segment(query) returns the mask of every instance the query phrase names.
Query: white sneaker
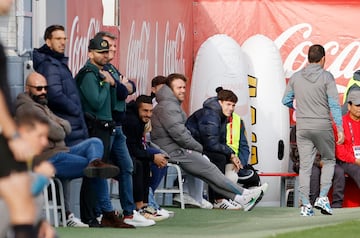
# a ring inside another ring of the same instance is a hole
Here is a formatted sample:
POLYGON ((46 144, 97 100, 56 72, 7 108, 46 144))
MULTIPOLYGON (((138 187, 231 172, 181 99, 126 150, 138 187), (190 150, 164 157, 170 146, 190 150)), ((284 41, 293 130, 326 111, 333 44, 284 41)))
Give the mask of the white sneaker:
POLYGON ((73 213, 70 213, 66 221, 68 227, 80 227, 84 228, 85 227, 89 227, 89 225, 82 222, 81 221, 78 217, 77 219, 73 213))
MULTIPOLYGON (((189 195, 185 193, 184 194, 184 203, 187 205, 189 205, 193 207, 198 207, 200 208, 201 206, 196 200, 189 195)), ((176 203, 181 203, 180 194, 176 194, 173 199, 173 201, 178 202, 176 203)))
POLYGON ((231 204, 239 209, 242 209, 242 206, 238 203, 230 199, 228 200, 230 204, 231 204))
POLYGON ((129 216, 124 216, 124 220, 123 218, 124 223, 132 225, 136 227, 144 227, 151 226, 156 224, 155 221, 148 219, 147 219, 143 216, 138 213, 138 212, 134 210, 133 213, 133 215, 129 216))
POLYGON ((263 189, 262 186, 256 188, 251 190, 245 189, 242 195, 236 195, 234 200, 241 205, 244 211, 249 211, 253 209, 262 198, 264 193, 263 190, 264 188, 266 191, 267 187, 267 184, 266 186, 265 184, 263 189))
POLYGON ((203 197, 201 204, 200 203, 200 208, 205 209, 213 209, 213 207, 212 203, 211 203, 205 199, 203 197))
POLYGON ((161 221, 169 218, 169 214, 164 212, 160 214, 160 213, 156 212, 159 211, 150 206, 147 206, 138 211, 139 213, 147 219, 153 220, 156 221, 161 221))
POLYGON ((236 207, 230 203, 227 199, 222 199, 221 202, 216 202, 215 200, 214 205, 214 209, 218 209, 231 210, 238 210, 241 208, 236 207))
POLYGON ((167 214, 169 218, 172 217, 174 217, 175 213, 174 211, 170 211, 163 208, 159 208, 158 210, 157 208, 157 213, 162 215, 166 215, 167 214))

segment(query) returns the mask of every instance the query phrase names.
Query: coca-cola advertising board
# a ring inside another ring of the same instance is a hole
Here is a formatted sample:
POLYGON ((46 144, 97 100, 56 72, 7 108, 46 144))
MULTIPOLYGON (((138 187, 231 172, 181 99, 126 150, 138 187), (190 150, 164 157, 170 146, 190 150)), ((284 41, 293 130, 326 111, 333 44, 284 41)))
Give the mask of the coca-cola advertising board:
POLYGON ((72 0, 67 2, 67 21, 66 30, 68 39, 67 44, 67 54, 69 57, 69 66, 74 76, 85 63, 88 57, 88 51, 87 47, 90 39, 101 29, 102 25, 103 9, 102 0, 92 0, 88 1, 80 0, 72 0))
POLYGON ((322 44, 326 50, 326 59, 325 68, 333 74, 336 80, 341 103, 344 90, 348 81, 360 66, 360 40, 355 21, 359 19, 360 1, 336 1, 332 0, 314 1, 260 1, 256 0, 234 1, 217 0, 209 1, 197 0, 194 4, 194 53, 196 54, 201 44, 210 36, 221 33, 226 34, 233 38, 241 45, 250 37, 256 34, 262 34, 272 39, 279 49, 283 62, 285 77, 289 78, 292 74, 305 66, 307 62, 307 51, 309 46, 313 44, 322 44))
POLYGON ((192 8, 192 1, 186 0, 159 0, 155 1, 151 0, 135 0, 131 1, 123 0, 119 0, 120 14, 120 66, 122 71, 129 77, 137 80, 138 94, 149 93, 151 85, 150 84, 152 78, 157 75, 167 75, 175 72, 182 73, 190 78, 192 66, 193 33, 192 8))

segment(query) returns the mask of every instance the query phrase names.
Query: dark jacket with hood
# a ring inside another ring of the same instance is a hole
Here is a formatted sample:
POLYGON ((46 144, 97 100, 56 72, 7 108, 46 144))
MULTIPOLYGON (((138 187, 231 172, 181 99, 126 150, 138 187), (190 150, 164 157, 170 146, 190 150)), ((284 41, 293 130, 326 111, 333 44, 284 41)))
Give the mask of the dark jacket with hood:
POLYGON ((66 138, 66 144, 70 146, 74 145, 88 138, 88 133, 84 118, 79 95, 75 82, 71 72, 68 67, 68 58, 63 54, 52 51, 45 43, 42 47, 33 51, 33 59, 34 69, 45 77, 49 86, 48 91, 48 106, 56 115, 69 121, 73 130, 66 138))
POLYGON ((203 103, 203 107, 192 114, 187 120, 186 125, 195 139, 200 142, 203 146, 204 151, 215 152, 223 154, 230 158, 231 154, 236 154, 226 143, 226 133, 227 117, 223 114, 221 106, 218 101, 217 97, 213 97, 208 99, 203 103))
POLYGON ((135 158, 139 160, 143 160, 154 161, 154 155, 148 152, 144 147, 143 140, 145 123, 139 118, 138 109, 136 105, 135 101, 131 101, 127 106, 126 115, 126 119, 123 125, 123 131, 126 136, 126 140, 130 155, 135 158))

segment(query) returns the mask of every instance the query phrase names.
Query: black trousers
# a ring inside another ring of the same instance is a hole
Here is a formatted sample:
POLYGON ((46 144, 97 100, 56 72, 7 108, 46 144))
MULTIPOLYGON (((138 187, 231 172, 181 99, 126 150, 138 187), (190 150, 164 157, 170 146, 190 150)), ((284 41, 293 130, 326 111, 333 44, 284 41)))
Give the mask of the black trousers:
MULTIPOLYGON (((225 174, 225 167, 228 162, 229 164, 229 160, 225 154, 214 152, 204 151, 204 154, 209 158, 212 163, 216 165, 223 174, 225 174)), ((208 193, 209 197, 209 201, 213 203, 214 201, 215 200, 224 198, 224 196, 218 193, 216 193, 209 185, 209 191, 208 193)))
POLYGON ((146 204, 148 202, 148 198, 150 182, 150 162, 148 161, 144 161, 136 159, 134 159, 134 163, 133 184, 133 190, 134 202, 138 202, 142 201, 146 204))

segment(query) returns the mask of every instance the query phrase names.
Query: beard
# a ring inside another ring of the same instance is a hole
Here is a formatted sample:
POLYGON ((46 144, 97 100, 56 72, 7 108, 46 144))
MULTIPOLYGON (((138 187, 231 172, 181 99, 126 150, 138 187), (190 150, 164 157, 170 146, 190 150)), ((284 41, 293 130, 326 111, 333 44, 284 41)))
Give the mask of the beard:
POLYGON ((47 105, 48 101, 47 98, 47 94, 42 94, 38 95, 30 94, 31 98, 36 102, 42 105, 47 105))

